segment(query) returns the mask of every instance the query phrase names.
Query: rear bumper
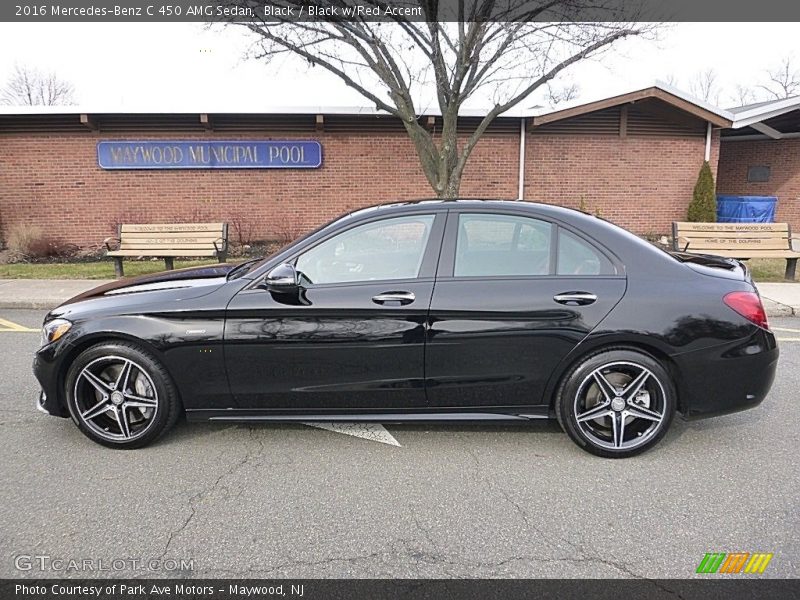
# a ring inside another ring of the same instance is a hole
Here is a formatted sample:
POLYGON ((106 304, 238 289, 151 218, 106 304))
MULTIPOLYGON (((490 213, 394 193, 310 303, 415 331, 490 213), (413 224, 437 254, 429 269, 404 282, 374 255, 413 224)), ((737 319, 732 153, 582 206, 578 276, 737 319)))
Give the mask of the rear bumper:
POLYGON ((678 355, 673 357, 679 372, 678 381, 679 407, 685 418, 692 419, 716 416, 748 409, 759 405, 767 396, 774 380, 779 356, 779 352, 774 334, 758 327, 750 337, 711 348, 678 355))

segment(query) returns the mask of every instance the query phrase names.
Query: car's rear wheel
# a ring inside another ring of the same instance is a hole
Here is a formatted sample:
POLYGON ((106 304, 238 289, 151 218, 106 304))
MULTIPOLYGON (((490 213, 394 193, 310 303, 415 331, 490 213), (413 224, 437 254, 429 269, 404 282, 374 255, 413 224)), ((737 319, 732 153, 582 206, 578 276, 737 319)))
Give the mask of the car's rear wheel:
POLYGON ((675 388, 667 370, 652 356, 633 350, 608 350, 589 356, 572 369, 562 382, 556 398, 555 410, 560 424, 574 442, 590 453, 607 458, 623 458, 640 454, 657 444, 666 433, 674 415, 676 403, 675 388))
POLYGON ((66 379, 66 394, 69 413, 80 430, 93 441, 112 448, 129 449, 145 446, 169 430, 176 422, 181 410, 177 392, 168 373, 156 358, 136 345, 125 342, 109 342, 92 346, 79 355, 69 369, 66 379))

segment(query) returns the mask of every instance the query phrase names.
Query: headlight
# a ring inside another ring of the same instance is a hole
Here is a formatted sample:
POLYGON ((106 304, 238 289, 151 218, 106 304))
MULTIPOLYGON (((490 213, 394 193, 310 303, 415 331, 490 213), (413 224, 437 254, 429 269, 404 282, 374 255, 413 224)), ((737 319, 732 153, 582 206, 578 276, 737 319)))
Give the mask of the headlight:
POLYGON ((63 319, 55 319, 48 322, 42 327, 42 337, 41 341, 43 346, 56 341, 61 338, 64 334, 68 332, 72 325, 70 321, 63 319))

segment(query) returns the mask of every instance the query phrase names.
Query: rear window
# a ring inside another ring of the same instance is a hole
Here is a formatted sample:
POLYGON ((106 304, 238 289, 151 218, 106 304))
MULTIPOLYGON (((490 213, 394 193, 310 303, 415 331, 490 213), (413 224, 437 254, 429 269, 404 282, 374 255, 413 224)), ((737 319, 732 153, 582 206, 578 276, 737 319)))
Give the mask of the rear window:
POLYGON ((559 229, 557 269, 557 275, 610 275, 615 273, 615 269, 610 261, 593 246, 584 240, 563 229, 559 229))

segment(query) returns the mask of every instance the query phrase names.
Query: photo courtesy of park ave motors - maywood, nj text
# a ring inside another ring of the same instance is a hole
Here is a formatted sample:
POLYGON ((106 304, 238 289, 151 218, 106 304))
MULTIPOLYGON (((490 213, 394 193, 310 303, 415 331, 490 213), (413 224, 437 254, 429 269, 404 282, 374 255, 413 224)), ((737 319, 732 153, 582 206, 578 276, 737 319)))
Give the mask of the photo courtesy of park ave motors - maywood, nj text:
POLYGON ((312 0, 112 3, 69 0, 0 6, 0 457, 0 599, 317 598, 793 598, 800 594, 800 473, 796 462, 800 345, 800 8, 786 3, 526 0, 312 0))

